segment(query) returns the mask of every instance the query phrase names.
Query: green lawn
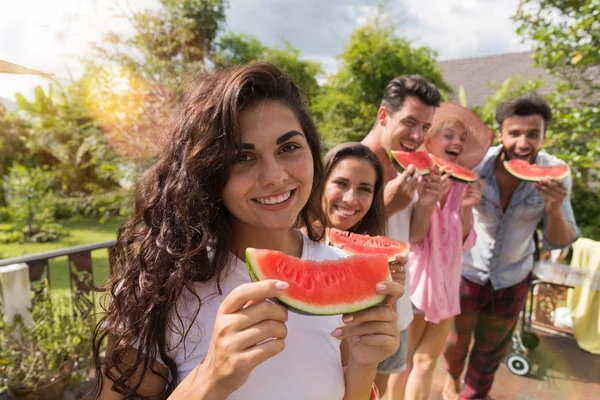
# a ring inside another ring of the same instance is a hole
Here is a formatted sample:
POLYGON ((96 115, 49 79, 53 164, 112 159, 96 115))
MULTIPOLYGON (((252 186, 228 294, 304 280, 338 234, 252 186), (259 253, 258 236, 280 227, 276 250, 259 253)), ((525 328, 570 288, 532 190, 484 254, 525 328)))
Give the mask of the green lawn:
MULTIPOLYGON (((31 243, 21 244, 17 243, 0 245, 0 255, 4 258, 36 253, 58 249, 112 240, 116 238, 116 231, 122 222, 122 219, 113 218, 107 220, 102 223, 96 219, 82 219, 64 222, 62 227, 71 234, 64 238, 59 242, 51 243, 31 243)), ((69 289, 69 281, 67 257, 54 258, 50 260, 50 281, 52 289, 69 289)), ((94 279, 95 285, 100 285, 105 282, 108 275, 108 257, 107 250, 101 249, 92 252, 94 279)))

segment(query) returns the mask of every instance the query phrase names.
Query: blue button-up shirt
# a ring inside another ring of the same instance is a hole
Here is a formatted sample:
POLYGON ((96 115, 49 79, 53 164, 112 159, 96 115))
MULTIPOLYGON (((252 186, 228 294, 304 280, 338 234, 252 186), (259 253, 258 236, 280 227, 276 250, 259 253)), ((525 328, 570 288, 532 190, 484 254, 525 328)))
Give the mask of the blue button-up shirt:
MULTIPOLYGON (((522 282, 532 270, 535 247, 533 240, 533 234, 540 221, 543 221, 544 236, 543 249, 555 249, 545 238, 547 218, 543 196, 537 192, 532 183, 522 181, 514 193, 507 208, 503 212, 500 202, 500 195, 494 172, 496 158, 500 153, 502 144, 489 149, 483 160, 475 169, 482 181, 482 197, 480 203, 474 207, 474 228, 477 238, 475 246, 469 252, 463 252, 463 261, 462 274, 467 280, 483 285, 489 280, 496 291, 522 282)), ((579 237, 580 232, 576 225, 574 214, 570 201, 572 182, 571 175, 562 180, 567 189, 567 195, 562 206, 566 219, 575 226, 577 234, 574 240, 579 237)), ((534 163, 542 166, 564 164, 561 160, 540 150, 534 163)))

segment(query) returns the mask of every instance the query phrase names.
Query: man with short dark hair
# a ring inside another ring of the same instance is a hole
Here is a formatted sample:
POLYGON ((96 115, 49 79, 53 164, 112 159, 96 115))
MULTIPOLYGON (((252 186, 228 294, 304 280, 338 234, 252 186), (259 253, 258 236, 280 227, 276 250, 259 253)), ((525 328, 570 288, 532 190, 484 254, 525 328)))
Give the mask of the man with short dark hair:
POLYGON ((461 314, 456 316, 444 350, 445 366, 449 374, 443 392, 444 399, 485 399, 491 389, 495 373, 511 342, 512 334, 525 301, 532 269, 535 249, 533 235, 539 223, 543 221, 543 248, 548 249, 565 248, 580 236, 570 201, 572 181, 570 176, 561 180, 546 178, 537 183, 521 181, 507 171, 503 162, 511 160, 522 160, 544 166, 565 164, 561 160, 541 150, 552 113, 546 101, 537 95, 527 95, 499 104, 496 110, 496 119, 499 125, 498 145, 489 149, 483 160, 476 168, 482 182, 482 199, 474 209, 474 227, 477 237, 475 246, 463 255, 461 291, 461 314), (460 381, 473 336, 474 341, 462 387, 460 381))
MULTIPOLYGON (((440 105, 441 98, 436 86, 418 75, 404 75, 395 78, 387 85, 377 115, 377 120, 371 131, 362 142, 376 153, 383 167, 385 180, 384 199, 388 219, 387 224, 387 236, 393 239, 409 242, 409 230, 413 213, 413 203, 418 210, 420 200, 427 201, 434 196, 438 200, 444 195, 445 183, 438 170, 419 180, 419 174, 411 164, 402 174, 398 173, 389 158, 391 150, 410 152, 416 151, 420 147, 431 124, 436 107, 440 105), (419 202, 414 200, 417 190, 419 194, 419 202)), ((398 322, 401 332, 401 342, 398 351, 379 365, 376 383, 382 395, 390 388, 391 398, 403 398, 403 386, 401 372, 406 368, 408 340, 407 329, 413 318, 413 312, 410 300, 410 278, 406 270, 405 293, 397 303, 398 322)), ((432 218, 417 211, 417 219, 432 218)))

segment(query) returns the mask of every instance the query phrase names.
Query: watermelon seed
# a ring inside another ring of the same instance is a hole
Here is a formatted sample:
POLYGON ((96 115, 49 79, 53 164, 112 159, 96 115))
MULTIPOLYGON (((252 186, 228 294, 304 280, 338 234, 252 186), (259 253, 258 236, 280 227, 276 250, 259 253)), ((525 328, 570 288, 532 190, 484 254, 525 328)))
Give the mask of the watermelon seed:
POLYGON ((326 285, 328 286, 332 286, 331 275, 325 275, 324 280, 326 285))
POLYGON ((333 284, 333 286, 338 286, 339 282, 339 278, 338 278, 337 274, 332 274, 328 276, 332 282, 333 284))
POLYGON ((308 277, 307 276, 304 282, 304 288, 310 291, 313 290, 314 286, 312 278, 308 277))

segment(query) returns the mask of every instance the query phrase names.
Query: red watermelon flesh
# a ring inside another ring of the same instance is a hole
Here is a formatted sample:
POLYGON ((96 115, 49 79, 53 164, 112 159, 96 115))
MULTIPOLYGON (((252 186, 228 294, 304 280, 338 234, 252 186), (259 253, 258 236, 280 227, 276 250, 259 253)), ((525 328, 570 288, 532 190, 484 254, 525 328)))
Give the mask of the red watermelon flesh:
POLYGON ((360 254, 382 254, 386 256, 389 262, 394 262, 399 255, 404 256, 408 254, 410 247, 408 243, 402 241, 398 241, 382 236, 371 236, 352 233, 333 228, 328 228, 328 242, 332 245, 341 247, 347 253, 351 255, 360 254))
POLYGON ((467 183, 473 182, 477 180, 478 176, 476 173, 469 169, 450 161, 445 160, 436 156, 432 154, 429 154, 434 163, 440 168, 445 167, 445 172, 451 173, 451 178, 460 182, 467 183))
POLYGON ((290 286, 276 299, 291 310, 310 315, 331 315, 349 313, 359 311, 381 303, 385 297, 376 291, 376 286, 379 282, 391 280, 387 258, 383 255, 358 255, 340 259, 323 261, 305 260, 290 256, 278 251, 249 248, 246 251, 246 263, 249 274, 253 281, 272 279, 288 282, 290 286))
POLYGON ((503 162, 506 170, 514 176, 522 180, 536 182, 543 178, 549 178, 561 180, 570 174, 570 170, 567 164, 563 164, 552 166, 542 166, 535 164, 531 164, 524 160, 511 160, 503 162))
POLYGON ((413 165, 420 175, 426 175, 430 173, 434 166, 434 164, 427 152, 422 151, 408 152, 396 151, 392 150, 390 153, 390 159, 395 166, 403 170, 407 168, 411 164, 413 165))

